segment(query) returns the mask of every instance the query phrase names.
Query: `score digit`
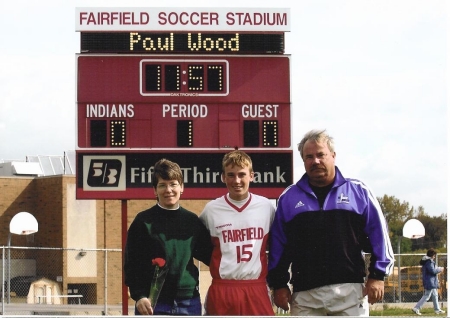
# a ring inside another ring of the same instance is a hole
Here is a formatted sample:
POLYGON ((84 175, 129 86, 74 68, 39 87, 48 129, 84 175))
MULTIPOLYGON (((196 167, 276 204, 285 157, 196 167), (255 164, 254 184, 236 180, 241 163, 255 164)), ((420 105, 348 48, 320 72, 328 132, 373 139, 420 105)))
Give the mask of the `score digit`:
POLYGON ((203 91, 203 86, 204 70, 203 65, 189 65, 188 68, 188 90, 191 91, 203 91))
POLYGON ((146 91, 161 91, 161 65, 157 64, 147 64, 149 65, 145 65, 145 87, 146 91))
POLYGON ((208 65, 207 74, 207 85, 208 91, 222 91, 223 89, 223 66, 221 65, 208 65))
POLYGON ((180 86, 180 76, 181 78, 180 71, 180 65, 165 65, 165 74, 164 72, 165 78, 165 90, 168 91, 180 91, 181 87, 180 86))

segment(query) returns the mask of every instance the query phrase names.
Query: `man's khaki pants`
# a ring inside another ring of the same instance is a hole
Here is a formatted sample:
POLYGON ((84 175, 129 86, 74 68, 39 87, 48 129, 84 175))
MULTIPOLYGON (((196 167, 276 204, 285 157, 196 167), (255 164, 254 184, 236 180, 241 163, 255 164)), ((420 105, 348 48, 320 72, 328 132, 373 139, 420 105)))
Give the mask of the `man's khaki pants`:
POLYGON ((293 293, 290 311, 291 316, 326 316, 330 315, 343 316, 360 316, 369 317, 369 308, 367 296, 363 297, 364 283, 346 283, 344 284, 337 284, 324 286, 309 290, 297 292, 293 293))

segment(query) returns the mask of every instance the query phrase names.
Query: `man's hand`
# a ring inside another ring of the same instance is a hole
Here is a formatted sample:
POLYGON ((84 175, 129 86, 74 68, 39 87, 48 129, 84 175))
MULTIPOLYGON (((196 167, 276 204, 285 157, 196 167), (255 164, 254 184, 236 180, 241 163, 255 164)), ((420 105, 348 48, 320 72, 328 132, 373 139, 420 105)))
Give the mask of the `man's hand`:
POLYGON ((291 292, 289 288, 285 287, 286 288, 282 288, 275 290, 274 291, 274 302, 276 306, 281 308, 286 311, 289 311, 289 304, 291 301, 291 292))
POLYGON ((364 292, 364 296, 368 294, 368 301, 371 305, 383 299, 384 293, 384 281, 382 280, 377 280, 369 278, 366 283, 365 289, 364 292))
POLYGON ((151 305, 150 300, 147 298, 140 298, 136 303, 136 307, 138 311, 139 311, 141 315, 153 315, 153 309, 151 305))

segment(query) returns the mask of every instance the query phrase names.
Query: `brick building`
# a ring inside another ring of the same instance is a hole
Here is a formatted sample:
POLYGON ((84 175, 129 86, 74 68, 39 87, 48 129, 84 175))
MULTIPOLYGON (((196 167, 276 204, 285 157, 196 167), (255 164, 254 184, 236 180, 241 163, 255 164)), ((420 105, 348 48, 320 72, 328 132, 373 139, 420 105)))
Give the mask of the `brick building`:
MULTIPOLYGON (((0 239, 6 244, 9 233, 9 224, 13 216, 22 211, 28 212, 35 216, 39 225, 39 231, 33 235, 33 240, 21 235, 13 235, 11 246, 17 246, 47 248, 122 249, 122 202, 118 200, 75 200, 75 175, 61 175, 30 177, 12 177, 0 176, 0 239)), ((103 253, 89 251, 81 257, 78 251, 59 251, 51 256, 47 253, 31 249, 25 251, 22 257, 28 259, 35 259, 37 275, 59 282, 62 293, 66 295, 74 288, 83 292, 90 297, 84 297, 83 302, 93 304, 101 304, 105 302, 105 295, 108 304, 119 304, 122 300, 122 253, 111 253, 105 258, 103 253), (105 284, 105 273, 107 271, 107 283, 105 284)), ((137 213, 157 203, 153 197, 148 200, 127 200, 127 229, 137 213)), ((208 200, 182 200, 182 206, 194 212, 199 214, 208 200)))

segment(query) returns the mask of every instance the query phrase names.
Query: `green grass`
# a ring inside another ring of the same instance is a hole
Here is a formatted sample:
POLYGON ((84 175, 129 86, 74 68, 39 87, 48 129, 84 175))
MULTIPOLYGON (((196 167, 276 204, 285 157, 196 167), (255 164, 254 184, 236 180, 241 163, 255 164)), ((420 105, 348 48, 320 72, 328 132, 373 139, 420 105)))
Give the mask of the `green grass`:
MULTIPOLYGON (((382 310, 370 310, 369 316, 416 316, 411 310, 411 308, 407 308, 391 307, 387 306, 382 310)), ((447 317, 447 314, 443 314, 439 315, 436 315, 433 308, 423 308, 419 311, 422 313, 422 316, 446 317, 447 317)), ((277 316, 289 316, 289 312, 285 314, 277 314, 277 316)), ((447 310, 446 308, 441 309, 447 312, 447 310)))
MULTIPOLYGON (((392 308, 386 308, 382 310, 370 310, 370 316, 417 316, 412 312, 411 308, 402 308, 394 307, 392 308)), ((423 308, 419 311, 423 314, 421 315, 424 316, 447 317, 447 314, 446 314, 436 315, 433 308, 423 308)), ((446 308, 441 309, 447 312, 446 308)))

